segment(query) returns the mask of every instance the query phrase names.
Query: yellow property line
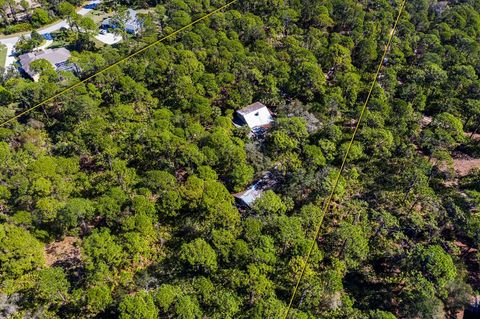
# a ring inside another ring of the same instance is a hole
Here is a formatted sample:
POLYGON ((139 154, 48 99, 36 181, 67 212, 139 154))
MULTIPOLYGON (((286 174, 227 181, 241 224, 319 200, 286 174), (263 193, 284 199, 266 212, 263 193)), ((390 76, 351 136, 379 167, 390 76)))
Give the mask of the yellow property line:
POLYGON ((45 99, 39 103, 27 109, 3 122, 0 123, 0 127, 5 125, 26 114, 51 101, 65 93, 66 93, 97 76, 126 61, 131 58, 140 54, 144 52, 150 48, 176 35, 194 25, 202 21, 224 9, 228 7, 239 0, 233 0, 213 11, 196 20, 181 28, 165 36, 128 55, 112 64, 105 67, 97 72, 78 82, 45 99))
POLYGON ((398 24, 407 0, 403 0, 400 6, 398 14, 388 38, 388 41, 381 58, 376 71, 375 76, 372 82, 366 99, 364 103, 352 136, 349 142, 347 150, 343 158, 342 163, 337 175, 332 189, 324 205, 322 215, 318 226, 317 226, 314 239, 303 261, 302 269, 299 277, 298 278, 292 294, 287 308, 285 312, 284 319, 287 319, 291 310, 292 304, 297 292, 299 286, 303 277, 310 258, 317 241, 319 237, 324 218, 330 207, 331 202, 339 182, 339 180, 342 175, 350 150, 355 139, 368 104, 375 86, 385 58, 390 46, 398 24))

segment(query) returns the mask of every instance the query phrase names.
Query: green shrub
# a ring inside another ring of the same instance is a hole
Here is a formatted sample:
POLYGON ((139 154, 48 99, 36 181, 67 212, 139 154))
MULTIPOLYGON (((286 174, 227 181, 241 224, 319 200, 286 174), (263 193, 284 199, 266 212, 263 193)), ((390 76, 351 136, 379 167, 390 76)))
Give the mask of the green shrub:
POLYGON ((29 31, 33 29, 33 27, 30 23, 24 22, 26 23, 21 23, 13 25, 10 25, 4 28, 3 33, 7 35, 9 34, 27 31, 29 31))

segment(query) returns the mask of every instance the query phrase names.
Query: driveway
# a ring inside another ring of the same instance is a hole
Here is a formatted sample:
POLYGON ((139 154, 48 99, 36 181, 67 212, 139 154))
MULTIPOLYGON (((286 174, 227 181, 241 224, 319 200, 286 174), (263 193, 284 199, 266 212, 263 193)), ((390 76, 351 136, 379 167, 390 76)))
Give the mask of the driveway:
MULTIPOLYGON (((14 64, 16 59, 14 55, 14 48, 15 44, 20 40, 20 36, 16 36, 8 38, 0 39, 0 43, 7 45, 7 56, 5 64, 5 69, 9 66, 14 64)), ((62 28, 69 28, 70 26, 66 20, 62 20, 50 26, 38 29, 37 32, 41 34, 50 33, 58 30, 62 28)), ((87 14, 97 6, 102 0, 89 0, 83 7, 77 11, 78 14, 83 15, 87 14)), ((30 33, 25 33, 24 36, 28 37, 30 33)))
POLYGON ((50 46, 53 42, 53 40, 46 40, 45 43, 40 46, 36 47, 35 50, 41 50, 45 49, 50 46))
POLYGON ((5 68, 15 63, 15 56, 13 56, 13 53, 14 47, 19 38, 17 37, 15 38, 11 38, 0 40, 0 43, 5 44, 7 48, 7 56, 5 62, 5 68))
POLYGON ((103 34, 99 34, 95 36, 96 39, 106 44, 110 44, 109 45, 117 43, 121 41, 122 39, 122 37, 118 35, 116 35, 112 33, 107 33, 103 34))
POLYGON ((93 0, 91 1, 90 1, 80 9, 80 10, 76 12, 81 15, 85 15, 89 12, 97 7, 100 2, 101 4, 101 0, 93 0))

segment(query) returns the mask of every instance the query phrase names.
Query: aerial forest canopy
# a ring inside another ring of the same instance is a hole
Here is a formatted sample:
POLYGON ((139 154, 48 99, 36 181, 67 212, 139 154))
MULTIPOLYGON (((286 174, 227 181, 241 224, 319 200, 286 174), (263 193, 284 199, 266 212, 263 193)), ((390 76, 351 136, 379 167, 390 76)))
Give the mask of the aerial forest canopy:
MULTIPOLYGON (((0 127, 0 318, 282 318, 322 215, 322 206, 332 187, 399 9, 400 0, 241 0, 224 11, 118 65, 17 120, 0 127), (252 137, 247 128, 232 125, 234 112, 258 100, 274 112, 274 124, 260 137, 252 137), (239 207, 232 195, 247 188, 269 171, 276 183, 249 207, 239 207)), ((480 158, 480 2, 475 0, 442 1, 430 0, 408 0, 405 7, 346 166, 292 306, 291 319, 332 318, 387 319, 400 318, 446 318, 462 310, 479 289, 480 227, 480 170, 473 169, 459 177, 456 156, 480 158)), ((148 8, 142 33, 113 46, 96 47, 87 34, 71 36, 72 59, 80 73, 60 72, 38 62, 39 82, 34 82, 8 70, 0 80, 0 122, 7 119, 85 77, 227 3, 223 0, 105 1, 102 6, 148 8)))

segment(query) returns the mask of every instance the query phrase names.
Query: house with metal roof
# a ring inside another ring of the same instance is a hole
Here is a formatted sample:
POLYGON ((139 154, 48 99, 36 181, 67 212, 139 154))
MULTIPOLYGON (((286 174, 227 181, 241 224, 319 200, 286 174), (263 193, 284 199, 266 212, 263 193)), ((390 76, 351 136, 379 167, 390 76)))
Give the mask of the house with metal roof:
POLYGON ((244 191, 239 193, 233 194, 234 197, 239 205, 249 207, 251 208, 256 200, 261 197, 263 192, 271 188, 277 184, 276 180, 271 172, 268 172, 244 191))
POLYGON ((239 204, 244 206, 251 207, 252 207, 255 200, 259 198, 263 192, 263 190, 259 188, 256 184, 252 184, 249 188, 242 192, 233 195, 239 204))
POLYGON ((241 126, 246 124, 250 129, 254 131, 261 128, 265 128, 271 125, 273 121, 272 113, 270 111, 265 105, 259 102, 256 102, 246 107, 236 111, 234 123, 241 126))
POLYGON ((68 60, 71 56, 70 51, 64 48, 57 48, 55 49, 46 49, 38 51, 32 52, 27 53, 19 56, 19 62, 23 71, 29 75, 34 81, 38 81, 40 75, 32 70, 31 71, 30 64, 34 61, 44 59, 52 65, 56 71, 72 71, 76 68, 74 65, 68 62, 68 60))
MULTIPOLYGON (((125 31, 132 34, 136 34, 140 31, 142 26, 142 21, 137 17, 137 13, 134 9, 129 8, 126 13, 127 15, 127 20, 124 27, 125 31)), ((118 27, 118 22, 117 20, 116 22, 114 18, 108 18, 102 21, 101 27, 105 29, 112 28, 114 28, 113 29, 118 27)))

